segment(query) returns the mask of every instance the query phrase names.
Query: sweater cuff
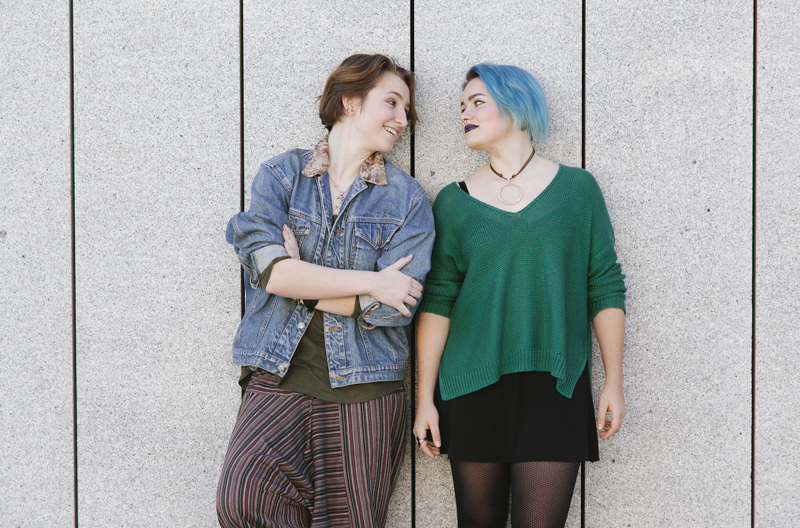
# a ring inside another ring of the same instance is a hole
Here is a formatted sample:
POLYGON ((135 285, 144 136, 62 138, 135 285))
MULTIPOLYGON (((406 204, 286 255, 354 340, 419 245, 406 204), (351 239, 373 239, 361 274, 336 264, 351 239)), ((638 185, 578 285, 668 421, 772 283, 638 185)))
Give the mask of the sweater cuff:
POLYGON ((450 303, 438 302, 431 300, 423 300, 419 307, 418 311, 427 313, 431 313, 442 316, 450 319, 453 306, 450 303))
POLYGON ((618 308, 626 312, 625 303, 625 298, 624 294, 617 294, 598 299, 590 304, 590 319, 594 319, 599 312, 607 308, 618 308))

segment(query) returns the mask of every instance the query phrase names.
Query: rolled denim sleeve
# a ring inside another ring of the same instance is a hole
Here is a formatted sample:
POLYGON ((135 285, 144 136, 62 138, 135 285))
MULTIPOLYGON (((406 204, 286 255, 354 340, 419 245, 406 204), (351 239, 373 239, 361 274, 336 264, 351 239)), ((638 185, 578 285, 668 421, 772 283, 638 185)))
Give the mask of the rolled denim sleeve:
POLYGON ((233 245, 238 258, 248 275, 252 288, 259 288, 259 277, 276 259, 289 256, 283 245, 282 226, 288 222, 289 204, 293 182, 267 164, 263 164, 254 179, 251 189, 251 200, 249 209, 232 217, 227 226, 226 233, 226 241, 233 245))
MULTIPOLYGON (((384 269, 403 257, 413 253, 413 259, 401 271, 424 285, 426 276, 431 267, 431 256, 434 240, 434 222, 431 207, 424 190, 420 187, 411 201, 412 206, 403 224, 394 235, 377 262, 377 271, 384 269)), ((417 306, 409 308, 411 316, 403 316, 397 309, 381 303, 371 296, 363 295, 358 298, 363 309, 358 321, 361 326, 368 329, 378 326, 404 326, 410 323, 417 306)))

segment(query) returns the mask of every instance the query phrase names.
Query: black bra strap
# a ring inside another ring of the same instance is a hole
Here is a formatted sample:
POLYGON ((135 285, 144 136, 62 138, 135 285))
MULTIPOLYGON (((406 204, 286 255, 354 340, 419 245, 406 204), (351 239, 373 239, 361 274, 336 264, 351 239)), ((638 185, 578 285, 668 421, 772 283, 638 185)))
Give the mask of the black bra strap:
POLYGON ((461 189, 468 194, 470 194, 466 184, 465 181, 459 181, 458 184, 461 189))

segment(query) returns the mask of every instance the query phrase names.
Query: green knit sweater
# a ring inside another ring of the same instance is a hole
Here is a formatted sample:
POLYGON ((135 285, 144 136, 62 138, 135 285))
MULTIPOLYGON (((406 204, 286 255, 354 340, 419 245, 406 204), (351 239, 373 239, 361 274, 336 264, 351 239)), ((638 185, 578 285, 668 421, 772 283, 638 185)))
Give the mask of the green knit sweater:
POLYGON ((516 213, 506 212, 475 199, 452 183, 438 194, 433 207, 436 233, 431 270, 428 275, 421 310, 450 318, 450 329, 440 365, 439 378, 442 399, 450 399, 475 391, 496 382, 504 374, 528 371, 549 371, 557 380, 557 391, 569 398, 591 354, 590 322, 599 311, 611 307, 625 309, 624 277, 615 252, 613 230, 601 191, 592 175, 585 170, 562 165, 551 183, 524 209, 516 213))

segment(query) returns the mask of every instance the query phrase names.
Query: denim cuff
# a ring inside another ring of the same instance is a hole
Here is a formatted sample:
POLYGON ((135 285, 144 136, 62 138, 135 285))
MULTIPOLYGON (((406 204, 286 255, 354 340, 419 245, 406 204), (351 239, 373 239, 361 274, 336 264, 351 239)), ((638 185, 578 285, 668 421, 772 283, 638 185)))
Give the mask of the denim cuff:
POLYGON ((363 294, 358 296, 358 300, 361 308, 361 312, 367 312, 371 307, 370 305, 375 302, 378 302, 374 296, 367 294, 363 294))
POLYGON ((259 288, 259 277, 273 262, 276 258, 289 256, 285 248, 281 245, 271 245, 259 249, 253 252, 251 257, 256 271, 255 276, 250 276, 250 283, 253 288, 259 288))

